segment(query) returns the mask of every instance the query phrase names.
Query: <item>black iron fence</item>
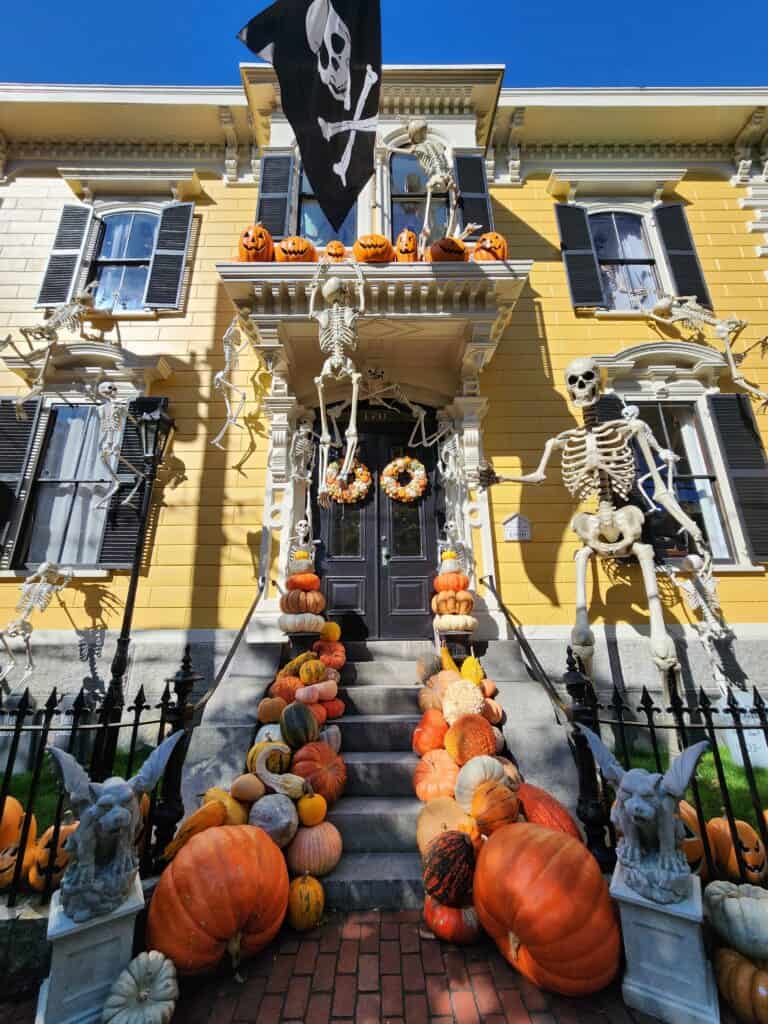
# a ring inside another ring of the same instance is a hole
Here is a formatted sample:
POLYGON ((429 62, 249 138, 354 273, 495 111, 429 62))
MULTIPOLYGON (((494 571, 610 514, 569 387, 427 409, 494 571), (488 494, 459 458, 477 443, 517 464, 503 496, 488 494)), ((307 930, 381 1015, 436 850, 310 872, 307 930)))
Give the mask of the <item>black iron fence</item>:
MULTIPOLYGON (((46 746, 55 744, 75 756, 95 782, 112 776, 131 777, 151 750, 171 733, 188 729, 195 709, 189 697, 201 677, 192 670, 190 647, 186 647, 179 671, 167 681, 158 703, 149 703, 142 686, 127 706, 119 692, 110 686, 102 700, 83 689, 72 699, 53 690, 43 705, 38 704, 26 689, 13 703, 0 701, 0 763, 5 762, 0 787, 0 822, 3 822, 9 797, 19 801, 25 812, 17 843, 0 853, 0 899, 6 898, 8 907, 13 907, 28 888, 27 879, 33 842, 33 817, 40 826, 35 846, 43 861, 38 861, 40 881, 33 891, 46 903, 53 890, 62 825, 66 824, 66 794, 61 791, 46 753, 46 746)), ((188 745, 188 737, 178 743, 166 767, 163 778, 142 809, 143 827, 139 842, 141 875, 150 875, 158 868, 160 855, 172 837, 184 811, 181 795, 182 769, 188 745)))
MULTIPOLYGON (((642 768, 663 774, 676 753, 697 741, 708 740, 710 747, 691 782, 682 816, 688 841, 682 844, 705 881, 719 878, 768 885, 768 823, 765 810, 768 800, 768 707, 757 689, 738 695, 730 687, 721 701, 713 701, 704 690, 681 693, 675 672, 668 672, 667 693, 661 707, 644 687, 638 705, 630 706, 615 686, 609 703, 600 703, 589 679, 581 671, 569 649, 569 665, 563 680, 572 700, 568 713, 573 722, 585 725, 608 741, 613 733, 614 754, 625 769, 642 768), (717 842, 713 841, 712 820, 717 818, 717 842)), ((611 790, 599 772, 583 735, 574 729, 571 744, 578 773, 579 791, 577 813, 584 826, 587 844, 605 870, 611 870, 615 863, 616 834, 610 821, 611 790)))

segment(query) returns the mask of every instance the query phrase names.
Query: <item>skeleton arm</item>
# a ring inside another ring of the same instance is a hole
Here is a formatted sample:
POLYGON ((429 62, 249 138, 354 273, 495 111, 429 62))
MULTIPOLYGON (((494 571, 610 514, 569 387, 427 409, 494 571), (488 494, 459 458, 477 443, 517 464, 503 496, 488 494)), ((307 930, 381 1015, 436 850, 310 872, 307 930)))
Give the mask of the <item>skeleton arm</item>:
POLYGON ((511 476, 498 476, 490 470, 491 477, 489 484, 483 485, 481 471, 481 486, 491 486, 497 483, 506 483, 510 482, 521 483, 541 483, 545 481, 547 466, 554 452, 562 449, 565 445, 566 435, 558 435, 557 437, 548 439, 545 445, 544 450, 537 469, 531 473, 527 474, 511 476))
POLYGON ((315 305, 318 293, 320 289, 320 279, 322 275, 324 266, 327 270, 327 265, 320 263, 310 285, 310 293, 308 315, 310 319, 316 317, 315 309, 315 305))
POLYGON ((365 302, 364 279, 361 269, 358 264, 353 264, 353 268, 358 282, 359 306, 357 311, 358 315, 363 315, 365 312, 365 302))

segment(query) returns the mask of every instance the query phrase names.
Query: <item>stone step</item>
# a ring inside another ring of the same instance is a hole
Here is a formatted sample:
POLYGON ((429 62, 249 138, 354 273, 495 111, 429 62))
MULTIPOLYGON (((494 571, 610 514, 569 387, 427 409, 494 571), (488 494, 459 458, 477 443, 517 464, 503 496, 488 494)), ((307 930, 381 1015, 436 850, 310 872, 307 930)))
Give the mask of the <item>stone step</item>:
POLYGON ((414 909, 423 907, 424 895, 421 860, 418 853, 345 853, 336 869, 322 879, 325 892, 327 908, 346 911, 379 909, 386 910, 414 909))
POLYGON ((416 661, 386 659, 373 661, 347 662, 341 673, 342 683, 346 685, 369 685, 396 684, 416 687, 418 679, 416 665, 416 661))
POLYGON ((372 797, 401 796, 412 797, 414 792, 412 780, 414 771, 419 759, 415 753, 402 751, 368 751, 366 752, 349 752, 344 755, 347 771, 346 796, 361 796, 372 797))
POLYGON ((351 641, 345 642, 345 646, 348 660, 354 662, 366 662, 391 660, 398 661, 410 661, 415 663, 418 658, 434 653, 434 647, 430 640, 370 640, 368 641, 351 641))
POLYGON ((413 852, 416 848, 416 822, 423 805, 415 796, 388 797, 373 797, 343 796, 329 811, 328 818, 341 832, 345 853, 352 852, 384 853, 389 852, 413 852))
POLYGON ((363 715, 396 714, 419 714, 418 696, 419 688, 415 686, 381 685, 353 685, 351 686, 342 686, 339 691, 339 695, 344 701, 348 713, 363 715))
POLYGON ((342 755, 354 751, 407 751, 411 749, 412 734, 421 717, 417 714, 398 714, 356 715, 346 714, 335 722, 342 732, 342 755))

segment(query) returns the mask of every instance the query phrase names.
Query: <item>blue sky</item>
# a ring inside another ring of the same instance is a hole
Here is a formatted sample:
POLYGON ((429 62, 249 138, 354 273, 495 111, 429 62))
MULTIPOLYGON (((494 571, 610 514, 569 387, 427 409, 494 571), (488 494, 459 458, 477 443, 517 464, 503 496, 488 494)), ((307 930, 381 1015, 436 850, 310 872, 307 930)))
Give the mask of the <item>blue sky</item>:
MULTIPOLYGON (((384 61, 392 63, 505 63, 507 86, 759 85, 768 83, 765 50, 767 11, 765 0, 743 0, 739 5, 705 0, 667 4, 595 0, 515 3, 510 0, 443 0, 439 3, 414 0, 382 0, 384 61)), ((247 49, 234 38, 237 29, 268 3, 255 0, 169 2, 165 0, 132 0, 128 3, 62 4, 60 0, 36 0, 4 5, 0 26, 1 49, 0 80, 24 82, 224 85, 238 83, 237 63, 250 58, 247 49)))

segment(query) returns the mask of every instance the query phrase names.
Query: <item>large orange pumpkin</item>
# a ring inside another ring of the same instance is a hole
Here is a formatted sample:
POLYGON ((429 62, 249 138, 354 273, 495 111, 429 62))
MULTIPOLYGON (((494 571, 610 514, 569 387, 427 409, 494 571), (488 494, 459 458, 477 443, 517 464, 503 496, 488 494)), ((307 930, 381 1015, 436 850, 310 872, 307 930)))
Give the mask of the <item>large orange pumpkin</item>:
POLYGON ((546 828, 565 833, 581 841, 581 833, 576 823, 566 808, 553 796, 544 789, 525 782, 519 782, 518 795, 522 812, 529 823, 536 824, 546 828))
POLYGON ((284 857, 281 850, 263 830, 252 825, 214 827, 193 836, 163 872, 150 904, 146 938, 147 948, 159 950, 171 959, 181 974, 200 973, 214 968, 228 950, 236 961, 254 956, 272 940, 280 928, 287 910, 289 881, 284 857))
POLYGON ((296 573, 289 576, 286 581, 286 586, 288 591, 300 590, 301 591, 318 591, 320 588, 320 578, 314 573, 296 573))
POLYGON ((406 228, 401 231, 397 237, 395 245, 395 255, 398 262, 410 263, 418 261, 418 240, 416 234, 411 230, 406 228))
MULTIPOLYGON (((740 881, 739 866, 727 818, 722 817, 711 819, 706 825, 713 859, 720 870, 732 881, 740 881)), ((741 845, 742 858, 746 872, 746 881, 752 884, 758 884, 765 878, 767 869, 766 852, 762 841, 753 827, 743 820, 736 820, 735 825, 738 838, 741 845)))
POLYGON ((494 755, 496 751, 496 742, 492 728, 488 721, 480 715, 470 714, 459 717, 445 734, 445 748, 447 752, 460 767, 474 757, 482 755, 494 755))
POLYGON ((768 1024, 768 961, 756 959, 749 959, 733 949, 723 947, 717 951, 715 959, 715 972, 720 993, 736 1012, 737 1019, 748 1024, 768 1024))
POLYGON ((516 822, 519 814, 519 802, 516 790, 505 777, 501 780, 490 780, 479 785, 473 794, 471 808, 471 814, 475 821, 480 832, 484 835, 490 835, 504 825, 516 822))
POLYGON ((430 246, 426 254, 426 262, 460 262, 467 261, 468 257, 468 251, 466 246, 463 241, 455 237, 449 236, 438 240, 430 246))
POLYGON ((327 667, 340 671, 346 663, 346 651, 344 645, 339 641, 332 641, 318 640, 313 645, 313 650, 317 655, 320 661, 327 667))
POLYGON ((358 262, 365 263, 388 263, 393 261, 395 254, 390 240, 383 235, 375 234, 362 235, 353 245, 353 255, 358 262))
POLYGON ((476 244, 472 257, 473 260, 479 262, 505 260, 508 258, 508 246, 505 238, 497 232, 489 232, 481 235, 476 244))
POLYGON ((439 749, 428 752, 421 758, 414 771, 413 780, 415 792, 419 800, 426 802, 441 797, 452 797, 459 769, 447 751, 439 749))
POLYGON ((480 922, 493 938, 503 956, 533 984, 571 997, 597 992, 609 984, 618 970, 621 947, 620 934, 607 886, 596 860, 581 843, 567 835, 531 824, 513 824, 498 829, 481 847, 474 879, 474 903, 480 922))
POLYGON ((274 254, 274 246, 272 237, 268 230, 260 223, 256 223, 245 228, 240 235, 238 247, 238 257, 240 262, 272 262, 274 254))
POLYGON ((289 236, 279 241, 275 247, 275 259, 279 262, 316 262, 316 251, 314 246, 308 239, 298 236, 289 236))
POLYGON ((441 573, 435 577, 433 585, 436 592, 451 591, 466 591, 469 586, 469 577, 462 573, 450 572, 441 573))
POLYGON ((321 614, 326 606, 326 600, 322 593, 316 590, 308 590, 294 589, 281 596, 280 601, 280 609, 284 612, 294 614, 308 612, 314 614, 321 614))
POLYGON ((345 261, 347 259, 346 248, 343 242, 337 239, 328 242, 325 248, 324 258, 327 262, 338 263, 345 261))
POLYGON ((445 735, 448 729, 448 724, 440 710, 430 709, 425 712, 414 732, 412 740, 412 750, 421 756, 433 750, 442 748, 445 735))
POLYGON ((325 741, 316 741, 301 747, 294 756, 291 766, 291 772, 309 781, 313 791, 323 796, 330 807, 343 793, 347 778, 346 766, 342 758, 325 741))

